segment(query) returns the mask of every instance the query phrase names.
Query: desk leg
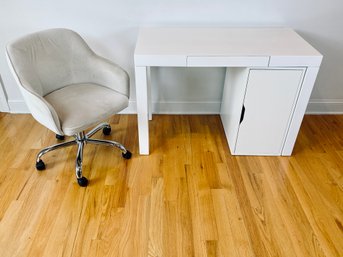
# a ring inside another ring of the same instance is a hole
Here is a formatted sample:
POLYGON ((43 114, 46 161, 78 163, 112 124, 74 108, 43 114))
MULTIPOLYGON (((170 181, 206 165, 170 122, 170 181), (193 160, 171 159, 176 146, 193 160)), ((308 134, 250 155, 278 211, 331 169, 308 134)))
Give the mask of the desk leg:
POLYGON ((319 67, 308 67, 306 71, 302 85, 296 105, 291 123, 289 129, 285 142, 282 152, 282 156, 291 156, 293 148, 300 128, 308 103, 319 69, 319 67))
POLYGON ((147 73, 147 67, 141 67, 135 66, 136 92, 137 111, 138 125, 139 147, 140 154, 145 155, 149 155, 149 133, 148 114, 149 116, 148 109, 148 96, 147 73))
POLYGON ((152 101, 151 84, 151 71, 150 67, 146 67, 147 71, 147 84, 148 100, 148 116, 149 120, 152 120, 152 101))

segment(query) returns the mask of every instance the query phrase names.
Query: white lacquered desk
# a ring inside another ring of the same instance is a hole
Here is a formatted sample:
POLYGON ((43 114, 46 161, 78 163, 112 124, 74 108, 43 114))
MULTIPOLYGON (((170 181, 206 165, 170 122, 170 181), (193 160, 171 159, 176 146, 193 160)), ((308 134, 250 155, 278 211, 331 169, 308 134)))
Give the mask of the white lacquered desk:
POLYGON ((152 117, 151 112, 150 98, 151 92, 150 87, 149 68, 154 66, 165 67, 227 67, 221 111, 221 117, 230 148, 232 154, 247 155, 291 155, 292 151, 322 59, 322 55, 291 29, 285 28, 142 28, 139 33, 134 56, 135 66, 139 143, 140 154, 149 154, 149 121, 152 117), (260 123, 266 123, 261 128, 260 123), (266 147, 260 148, 263 143, 266 147), (255 139, 254 134, 258 135, 255 139))

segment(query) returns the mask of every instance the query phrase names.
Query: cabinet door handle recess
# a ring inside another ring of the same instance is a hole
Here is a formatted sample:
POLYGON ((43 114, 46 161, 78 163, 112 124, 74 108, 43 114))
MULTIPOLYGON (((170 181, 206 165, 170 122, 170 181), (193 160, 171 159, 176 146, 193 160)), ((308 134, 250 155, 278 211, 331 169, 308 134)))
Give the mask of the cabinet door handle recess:
POLYGON ((241 124, 244 118, 245 112, 245 107, 243 104, 242 108, 240 120, 240 124, 241 124))

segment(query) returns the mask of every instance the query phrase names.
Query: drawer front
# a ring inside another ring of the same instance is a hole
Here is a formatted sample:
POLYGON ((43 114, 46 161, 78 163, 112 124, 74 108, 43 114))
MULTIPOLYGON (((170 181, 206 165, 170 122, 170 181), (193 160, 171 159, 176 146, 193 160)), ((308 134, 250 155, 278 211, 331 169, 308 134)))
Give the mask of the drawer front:
POLYGON ((249 56, 244 57, 226 56, 221 56, 215 57, 211 56, 205 57, 207 56, 188 56, 187 59, 187 66, 190 67, 267 67, 269 62, 269 57, 267 56, 259 56, 255 57, 249 56))

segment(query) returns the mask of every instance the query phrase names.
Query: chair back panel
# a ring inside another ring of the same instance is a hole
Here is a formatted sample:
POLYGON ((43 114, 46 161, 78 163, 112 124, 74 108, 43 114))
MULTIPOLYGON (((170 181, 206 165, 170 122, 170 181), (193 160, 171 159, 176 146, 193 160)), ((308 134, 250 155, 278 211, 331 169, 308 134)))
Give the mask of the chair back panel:
POLYGON ((88 69, 87 64, 94 53, 80 36, 73 31, 66 29, 51 29, 31 34, 21 38, 12 43, 7 46, 7 53, 17 76, 22 87, 41 96, 45 96, 51 92, 70 84, 79 83, 79 77, 88 69))

